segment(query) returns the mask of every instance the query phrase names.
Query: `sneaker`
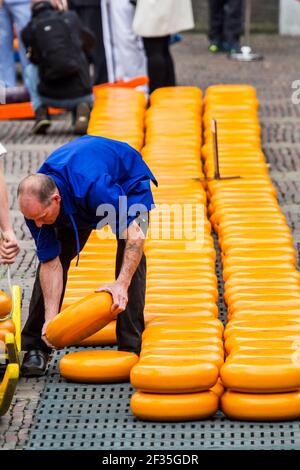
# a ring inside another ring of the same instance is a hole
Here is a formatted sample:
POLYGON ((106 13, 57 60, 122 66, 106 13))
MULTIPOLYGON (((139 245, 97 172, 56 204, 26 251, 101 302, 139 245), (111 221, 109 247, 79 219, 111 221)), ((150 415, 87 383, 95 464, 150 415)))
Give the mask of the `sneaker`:
POLYGON ((51 122, 49 118, 48 111, 47 107, 44 106, 40 106, 36 111, 35 113, 36 117, 35 123, 32 129, 32 133, 35 134, 45 134, 47 130, 51 124, 51 122))
POLYGON ((241 47, 239 42, 235 42, 237 43, 223 43, 224 50, 230 54, 241 53, 241 47))
POLYGON ((89 122, 90 114, 90 107, 88 103, 82 102, 77 106, 76 111, 76 116, 74 128, 74 132, 77 134, 82 135, 86 134, 89 122))

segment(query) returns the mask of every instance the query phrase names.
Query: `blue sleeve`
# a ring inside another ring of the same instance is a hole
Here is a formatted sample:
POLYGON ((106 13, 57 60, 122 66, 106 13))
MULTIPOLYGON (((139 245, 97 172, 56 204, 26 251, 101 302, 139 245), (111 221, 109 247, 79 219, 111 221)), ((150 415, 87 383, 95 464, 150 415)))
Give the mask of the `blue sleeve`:
POLYGON ((55 258, 60 255, 61 250, 61 246, 56 236, 55 230, 53 226, 49 225, 44 225, 39 229, 34 222, 25 218, 25 221, 35 241, 37 251, 37 255, 40 262, 46 262, 51 260, 55 258))

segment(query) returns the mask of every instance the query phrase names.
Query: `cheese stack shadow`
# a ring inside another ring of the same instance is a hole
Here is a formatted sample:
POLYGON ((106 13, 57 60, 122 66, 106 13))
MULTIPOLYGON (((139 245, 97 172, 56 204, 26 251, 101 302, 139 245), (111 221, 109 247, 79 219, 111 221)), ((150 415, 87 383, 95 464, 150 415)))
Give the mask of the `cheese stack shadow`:
POLYGON ((277 200, 275 189, 268 174, 268 169, 261 149, 257 99, 255 89, 245 85, 216 85, 208 88, 205 99, 204 125, 205 129, 205 144, 202 150, 205 172, 208 177, 214 176, 213 146, 210 119, 217 119, 220 157, 220 172, 223 177, 241 176, 241 179, 216 180, 208 183, 209 214, 212 225, 217 234, 222 254, 224 289, 224 296, 228 311, 228 322, 224 333, 227 358, 221 369, 221 380, 227 390, 221 400, 223 413, 233 419, 264 421, 286 420, 300 418, 300 357, 299 353, 300 337, 300 305, 299 274, 296 269, 296 256, 290 231, 277 200))
MULTIPOLYGON (((144 94, 136 90, 116 88, 101 89, 96 92, 96 98, 89 124, 88 133, 127 142, 140 152, 144 141, 144 122, 146 102, 144 94)), ((102 285, 112 283, 115 278, 115 264, 117 244, 115 236, 107 225, 101 230, 93 230, 80 255, 79 264, 76 268, 76 258, 72 262, 68 274, 68 279, 63 303, 62 310, 76 303, 81 299, 86 298, 102 285)), ((128 381, 130 369, 139 358, 134 354, 113 350, 86 350, 65 355, 60 362, 60 371, 62 376, 69 380, 77 382, 91 382, 95 383, 128 381)), ((99 346, 116 344, 116 321, 112 321, 106 326, 74 346, 99 346)))
POLYGON ((217 410, 222 387, 218 382, 219 370, 223 362, 223 326, 218 319, 217 299, 218 295, 215 271, 215 252, 211 235, 211 227, 206 215, 206 194, 199 179, 202 175, 200 156, 201 140, 201 90, 191 87, 160 88, 151 95, 151 105, 146 114, 146 144, 142 152, 144 159, 158 179, 159 187, 154 190, 155 210, 151 212, 151 219, 145 251, 147 258, 147 280, 145 322, 140 360, 132 369, 130 375, 131 383, 137 390, 131 398, 131 410, 138 419, 158 421, 182 421, 204 419, 214 414, 217 410))

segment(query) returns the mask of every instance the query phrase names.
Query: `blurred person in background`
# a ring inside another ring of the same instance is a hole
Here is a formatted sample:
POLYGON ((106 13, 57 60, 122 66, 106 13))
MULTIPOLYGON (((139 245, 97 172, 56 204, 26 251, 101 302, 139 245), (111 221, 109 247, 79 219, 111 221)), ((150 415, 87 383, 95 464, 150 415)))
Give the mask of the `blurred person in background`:
POLYGON ((21 37, 21 31, 27 24, 30 20, 31 16, 31 0, 0 0, 0 82, 3 82, 6 88, 11 88, 16 87, 16 68, 13 44, 14 36, 14 28, 18 38, 20 59, 22 66, 23 74, 28 63, 26 56, 26 52, 21 37))
MULTIPOLYGON (((102 9, 103 31, 109 82, 115 82, 121 80, 126 81, 133 78, 147 75, 147 62, 142 39, 135 34, 133 30, 133 21, 135 12, 135 8, 130 0, 102 0, 102 9)), ((146 93, 148 92, 148 86, 139 88, 146 93)))
POLYGON ((108 74, 107 70, 106 59, 103 36, 102 17, 101 4, 103 0, 68 0, 69 8, 77 13, 84 27, 89 29, 95 37, 95 47, 88 54, 88 58, 94 67, 94 85, 108 82, 108 74))
POLYGON ((176 82, 174 63, 170 51, 170 36, 175 33, 185 30, 194 29, 194 24, 193 13, 191 0, 153 0, 132 0, 136 5, 136 10, 134 18, 133 27, 134 32, 143 38, 144 45, 147 58, 147 64, 148 74, 150 81, 150 93, 159 87, 174 86, 176 82))
POLYGON ((32 18, 21 34, 31 62, 27 67, 25 73, 26 86, 30 94, 32 105, 36 115, 36 121, 32 131, 35 134, 45 134, 50 124, 50 119, 48 113, 48 107, 53 107, 71 110, 73 114, 74 130, 76 134, 86 134, 90 111, 93 101, 92 88, 88 64, 85 52, 93 48, 95 40, 91 32, 83 27, 76 13, 72 11, 58 11, 54 7, 62 6, 61 2, 55 2, 32 0, 32 18))
POLYGON ((3 167, 3 163, 2 161, 7 152, 5 148, 0 144, 0 202, 1 200, 0 209, 0 229, 1 233, 0 246, 0 264, 10 264, 14 263, 17 256, 20 250, 17 240, 10 221, 9 212, 8 196, 7 191, 6 185, 4 177, 3 167))
POLYGON ((209 49, 211 53, 222 52, 226 52, 231 53, 240 52, 240 38, 242 34, 243 26, 243 0, 209 0, 209 35, 210 44, 209 49))

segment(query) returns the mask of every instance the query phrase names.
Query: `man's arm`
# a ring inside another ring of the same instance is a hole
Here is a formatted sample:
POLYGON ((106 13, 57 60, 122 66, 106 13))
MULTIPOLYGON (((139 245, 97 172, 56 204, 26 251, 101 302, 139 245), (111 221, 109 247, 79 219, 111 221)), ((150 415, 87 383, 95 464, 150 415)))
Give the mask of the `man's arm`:
POLYGON ((10 222, 9 213, 9 209, 7 191, 6 185, 3 172, 2 164, 0 164, 0 202, 1 200, 0 209, 0 229, 2 233, 3 240, 0 244, 0 252, 1 262, 5 263, 10 264, 14 262, 16 257, 20 250, 19 246, 14 233, 10 222))
POLYGON ((45 320, 42 331, 42 338, 48 346, 52 347, 48 342, 45 334, 48 323, 59 313, 60 303, 61 297, 63 290, 63 271, 61 263, 59 257, 57 257, 50 261, 41 264, 39 277, 44 300, 45 312, 45 320))
POLYGON ((111 309, 112 313, 116 315, 125 310, 128 300, 128 289, 131 283, 132 278, 142 258, 145 240, 145 236, 142 230, 135 221, 128 227, 123 235, 127 236, 123 259, 122 265, 119 276, 115 282, 109 285, 100 288, 95 292, 108 291, 113 295, 113 304, 111 309))

